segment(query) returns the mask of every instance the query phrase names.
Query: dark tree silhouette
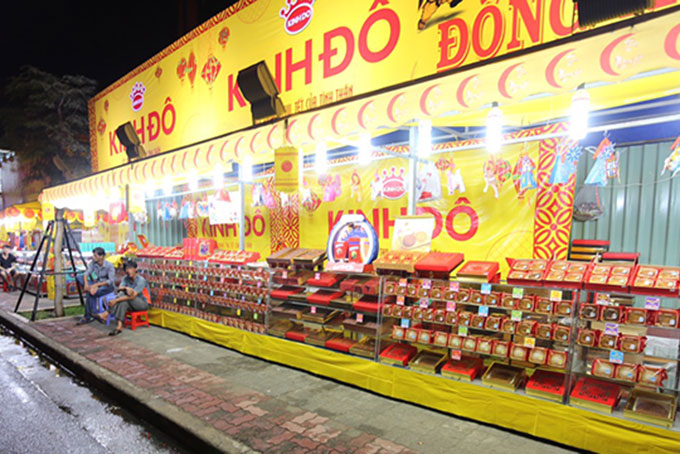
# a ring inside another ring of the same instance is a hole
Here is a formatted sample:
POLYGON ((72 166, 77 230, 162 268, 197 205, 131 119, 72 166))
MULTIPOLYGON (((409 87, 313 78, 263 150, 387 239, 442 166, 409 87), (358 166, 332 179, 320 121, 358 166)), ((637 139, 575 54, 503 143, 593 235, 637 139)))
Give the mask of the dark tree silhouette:
POLYGON ((17 75, 9 78, 0 93, 0 148, 16 151, 21 174, 30 179, 41 179, 49 184, 53 184, 76 178, 91 172, 90 159, 88 113, 88 101, 96 92, 96 82, 84 76, 76 75, 57 76, 31 66, 23 66, 17 75))

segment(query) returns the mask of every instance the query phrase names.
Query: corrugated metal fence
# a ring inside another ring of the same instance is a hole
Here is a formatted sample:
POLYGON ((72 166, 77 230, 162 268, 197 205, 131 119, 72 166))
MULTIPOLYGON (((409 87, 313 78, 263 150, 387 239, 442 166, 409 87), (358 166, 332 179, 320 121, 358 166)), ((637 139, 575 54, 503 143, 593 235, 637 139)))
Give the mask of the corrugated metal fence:
MULTIPOLYGON (((572 239, 592 239, 607 240, 611 242, 610 251, 641 252, 640 263, 680 266, 680 175, 672 179, 668 172, 660 176, 665 159, 670 153, 670 141, 625 147, 617 147, 620 152, 620 181, 610 180, 605 188, 598 188, 605 213, 599 220, 588 222, 573 221, 572 239)), ((577 193, 594 164, 593 156, 584 154, 579 161, 577 179, 577 193)))
MULTIPOLYGON (((148 223, 137 227, 138 233, 145 234, 152 244, 159 246, 176 246, 182 244, 183 239, 188 235, 183 221, 176 219, 168 221, 164 221, 159 218, 157 206, 158 202, 157 200, 146 201, 149 219, 148 223)), ((180 205, 182 197, 176 197, 177 204, 180 205)), ((170 199, 165 198, 160 201, 164 203, 170 199)))

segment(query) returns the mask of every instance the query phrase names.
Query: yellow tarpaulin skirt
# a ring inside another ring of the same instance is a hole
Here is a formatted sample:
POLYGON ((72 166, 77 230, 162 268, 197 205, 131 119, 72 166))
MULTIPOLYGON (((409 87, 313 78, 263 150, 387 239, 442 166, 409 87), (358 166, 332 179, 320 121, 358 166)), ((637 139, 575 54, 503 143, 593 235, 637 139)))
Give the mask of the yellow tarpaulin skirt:
POLYGON ((596 452, 618 454, 627 452, 680 454, 680 433, 619 418, 526 396, 521 392, 513 393, 410 370, 270 336, 252 333, 174 312, 153 309, 149 312, 151 323, 215 343, 240 352, 331 378, 393 398, 410 402, 445 412, 518 431, 578 448, 596 452))

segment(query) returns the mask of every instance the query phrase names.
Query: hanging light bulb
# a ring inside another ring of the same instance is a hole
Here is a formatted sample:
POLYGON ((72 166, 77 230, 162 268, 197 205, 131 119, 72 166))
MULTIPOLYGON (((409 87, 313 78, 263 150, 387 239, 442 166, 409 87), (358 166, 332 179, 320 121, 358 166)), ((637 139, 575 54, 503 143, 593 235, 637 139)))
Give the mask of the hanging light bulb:
POLYGON ((371 158, 371 138, 370 134, 362 134, 360 137, 358 147, 358 161, 359 165, 369 165, 371 158))
POLYGON ((502 112, 498 105, 498 103, 494 102, 487 118, 486 131, 486 140, 487 150, 492 154, 496 154, 501 150, 502 140, 502 127, 503 123, 502 112))
POLYGON ((196 170, 191 170, 189 174, 188 183, 189 191, 194 192, 198 190, 198 175, 196 170))
POLYGON ((147 199, 152 198, 155 194, 156 184, 153 182, 149 182, 146 187, 145 190, 145 195, 147 199))
POLYGON ((327 147, 325 142, 319 142, 316 144, 315 157, 315 169, 316 173, 322 175, 326 173, 328 168, 327 153, 327 147))
POLYGON ((166 177, 163 182, 163 193, 166 197, 167 196, 171 195, 173 191, 173 183, 171 178, 170 177, 166 177))
POLYGON ((586 137, 588 130, 588 121, 590 106, 590 98, 588 93, 585 89, 585 84, 581 84, 577 89, 572 98, 572 102, 570 112, 570 137, 574 140, 580 140, 586 137))
POLYGON ((224 172, 222 166, 218 164, 215 168, 213 176, 213 185, 214 189, 222 189, 224 185, 224 172))
POLYGON ((427 158, 431 154, 432 150, 432 123, 430 119, 425 119, 418 122, 418 156, 422 158, 427 158))
POLYGON ((253 177, 252 161, 252 157, 245 155, 241 163, 241 180, 245 182, 251 182, 253 177))

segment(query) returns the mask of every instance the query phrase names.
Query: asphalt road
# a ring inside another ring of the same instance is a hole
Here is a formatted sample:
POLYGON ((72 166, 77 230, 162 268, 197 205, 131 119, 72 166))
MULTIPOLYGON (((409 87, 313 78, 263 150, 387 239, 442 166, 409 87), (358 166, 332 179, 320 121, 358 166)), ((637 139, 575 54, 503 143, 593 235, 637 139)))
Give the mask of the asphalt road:
POLYGON ((56 367, 33 355, 23 346, 10 337, 0 336, 0 454, 85 453, 89 454, 108 453, 179 453, 176 448, 168 444, 161 435, 153 433, 120 409, 99 399, 87 388, 76 383, 69 377, 62 375, 56 367))

